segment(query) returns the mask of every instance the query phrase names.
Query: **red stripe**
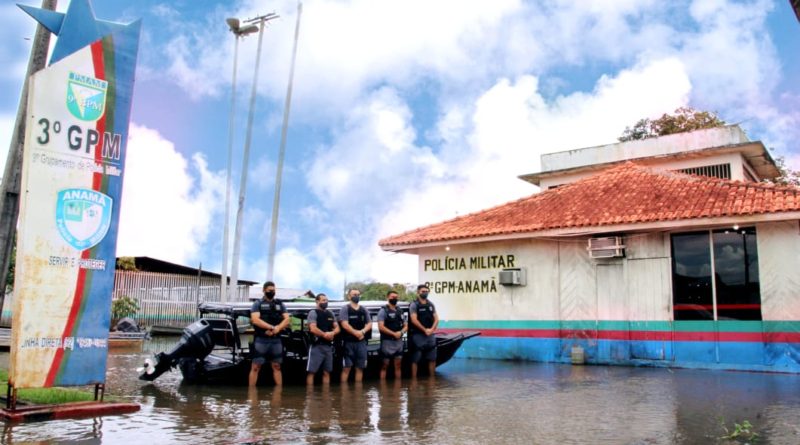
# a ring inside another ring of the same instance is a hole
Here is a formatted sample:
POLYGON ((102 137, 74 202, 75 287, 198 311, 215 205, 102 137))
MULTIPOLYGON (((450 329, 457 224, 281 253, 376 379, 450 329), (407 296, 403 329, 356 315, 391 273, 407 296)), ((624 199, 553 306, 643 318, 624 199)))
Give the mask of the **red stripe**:
MULTIPOLYGON (((102 39, 91 45, 92 58, 94 63, 95 77, 99 79, 106 80, 106 76, 104 63, 102 39)), ((94 158, 97 165, 102 165, 102 148, 105 142, 104 134, 106 126, 106 111, 104 107, 103 116, 97 121, 96 126, 100 141, 95 148, 94 158)), ((103 175, 96 171, 93 175, 93 190, 99 191, 102 184, 103 175)))
MULTIPOLYGON (((792 343, 800 343, 800 333, 792 332, 707 332, 693 331, 689 332, 679 331, 640 331, 606 330, 597 331, 587 330, 530 329, 479 329, 482 337, 519 338, 581 339, 631 341, 653 341, 736 342, 792 343)), ((450 333, 460 332, 464 329, 440 329, 440 331, 450 333)))
MULTIPOLYGON (((72 333, 83 298, 84 292, 86 269, 79 269, 74 297, 62 336, 62 338, 73 336, 72 333)), ((106 80, 104 63, 103 58, 103 50, 102 39, 90 45, 95 73, 95 78, 106 80)), ((45 381, 44 387, 48 387, 52 386, 54 382, 62 363, 64 351, 63 347, 59 347, 56 351, 45 381)), ((99 190, 102 184, 102 174, 98 173, 93 173, 93 179, 92 190, 99 190)), ((99 135, 103 135, 105 128, 105 110, 103 116, 96 122, 96 129, 99 135)), ((95 162, 100 164, 102 150, 102 142, 95 148, 95 162)), ((90 250, 83 250, 80 256, 83 259, 88 259, 90 255, 90 250)))

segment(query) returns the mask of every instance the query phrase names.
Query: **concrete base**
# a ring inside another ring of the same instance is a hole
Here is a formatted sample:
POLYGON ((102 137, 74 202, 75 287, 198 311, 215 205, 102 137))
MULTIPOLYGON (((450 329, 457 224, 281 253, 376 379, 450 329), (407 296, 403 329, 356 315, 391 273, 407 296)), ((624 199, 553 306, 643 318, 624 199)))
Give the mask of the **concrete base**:
POLYGON ((81 402, 67 403, 56 405, 29 405, 18 407, 14 410, 4 409, 0 409, 0 419, 15 422, 21 422, 44 421, 57 419, 95 417, 99 416, 116 415, 137 412, 141 407, 135 403, 98 402, 94 401, 89 402, 81 402))

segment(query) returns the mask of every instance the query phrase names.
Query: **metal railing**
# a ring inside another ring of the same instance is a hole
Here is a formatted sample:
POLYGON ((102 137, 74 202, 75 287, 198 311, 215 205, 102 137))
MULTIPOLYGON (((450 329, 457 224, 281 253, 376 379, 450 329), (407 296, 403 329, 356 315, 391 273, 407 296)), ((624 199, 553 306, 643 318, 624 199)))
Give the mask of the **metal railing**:
MULTIPOLYGON (((197 306, 199 302, 220 302, 220 280, 214 277, 195 277, 183 275, 118 270, 115 274, 115 282, 112 301, 126 296, 136 301, 139 309, 133 318, 141 326, 151 327, 156 326, 182 328, 198 318, 197 306)), ((228 296, 228 301, 248 301, 249 285, 238 285, 236 295, 228 296)))

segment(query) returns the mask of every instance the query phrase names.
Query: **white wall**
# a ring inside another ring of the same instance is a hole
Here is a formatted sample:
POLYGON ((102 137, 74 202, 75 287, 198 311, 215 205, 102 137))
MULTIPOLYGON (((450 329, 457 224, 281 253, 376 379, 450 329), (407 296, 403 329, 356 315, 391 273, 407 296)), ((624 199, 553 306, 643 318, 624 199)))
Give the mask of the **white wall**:
POLYGON ((630 235, 626 237, 627 258, 596 260, 590 259, 586 247, 586 239, 562 240, 525 240, 451 246, 450 250, 441 247, 423 250, 420 254, 420 281, 432 283, 431 298, 438 307, 442 320, 632 320, 671 320, 671 268, 669 258, 669 236, 663 233, 630 235), (526 269, 527 286, 503 286, 496 282, 501 267, 479 268, 469 267, 473 257, 508 256, 513 255, 514 266, 526 269), (483 292, 460 292, 440 287, 441 283, 451 281, 456 283, 494 281, 494 290, 483 292), (449 259, 450 270, 437 270, 447 268, 449 259), (465 268, 460 268, 462 258, 465 268))
POLYGON ((760 224, 756 225, 759 262, 759 273, 762 309, 762 316, 764 320, 800 320, 800 221, 788 221, 760 224))

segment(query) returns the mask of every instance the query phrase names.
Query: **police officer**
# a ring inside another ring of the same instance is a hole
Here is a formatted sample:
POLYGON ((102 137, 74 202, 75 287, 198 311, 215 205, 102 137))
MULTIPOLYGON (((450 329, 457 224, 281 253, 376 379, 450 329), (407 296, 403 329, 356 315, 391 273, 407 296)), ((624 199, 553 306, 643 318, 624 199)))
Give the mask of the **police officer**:
POLYGON ((439 318, 434 305, 428 300, 429 288, 426 284, 420 284, 417 288, 418 299, 411 303, 409 307, 410 321, 410 339, 413 345, 414 349, 411 357, 412 361, 411 370, 412 378, 416 378, 417 372, 417 366, 420 360, 424 357, 428 362, 429 375, 434 376, 436 364, 437 348, 435 333, 438 326, 439 318))
POLYGON ((360 291, 356 289, 349 289, 348 296, 350 303, 342 307, 339 316, 339 322, 344 333, 343 338, 344 343, 343 354, 343 367, 341 375, 341 382, 347 382, 351 367, 356 366, 355 381, 360 382, 363 378, 363 371, 367 365, 367 340, 372 328, 372 322, 368 311, 359 305, 360 297, 360 291))
POLYGON ((390 290, 387 294, 387 305, 381 308, 377 317, 380 334, 381 345, 382 365, 380 373, 380 379, 384 380, 387 374, 387 370, 390 360, 394 365, 395 379, 401 379, 401 364, 403 352, 403 344, 402 335, 408 330, 408 325, 402 316, 402 312, 397 308, 398 298, 397 292, 390 290))
POLYGON ((283 360, 283 346, 279 334, 288 326, 290 321, 288 313, 284 304, 275 298, 276 291, 275 282, 268 281, 263 284, 263 298, 254 302, 251 308, 250 318, 255 331, 252 355, 252 362, 249 377, 249 386, 256 386, 261 367, 266 360, 271 360, 274 381, 277 387, 282 385, 281 365, 283 360))
POLYGON ((306 381, 307 385, 313 385, 315 375, 321 367, 323 371, 322 384, 329 384, 333 365, 333 342, 334 338, 340 331, 339 326, 333 313, 327 309, 328 303, 328 298, 323 292, 315 296, 317 307, 308 313, 307 320, 309 331, 314 337, 314 341, 309 350, 309 356, 307 366, 307 377, 306 381))

